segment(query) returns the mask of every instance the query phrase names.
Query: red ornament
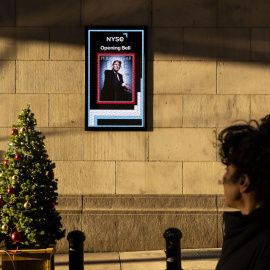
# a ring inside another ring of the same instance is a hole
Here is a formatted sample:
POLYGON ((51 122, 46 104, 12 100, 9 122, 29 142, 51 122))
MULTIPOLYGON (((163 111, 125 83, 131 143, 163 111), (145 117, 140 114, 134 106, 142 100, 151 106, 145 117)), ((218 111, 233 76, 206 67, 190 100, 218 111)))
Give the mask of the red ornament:
POLYGON ((55 207, 55 203, 53 202, 51 202, 50 205, 51 208, 54 208, 55 207))
POLYGON ((15 189, 13 187, 9 187, 7 190, 8 194, 12 195, 13 194, 14 194, 15 189))
POLYGON ((14 242, 20 242, 21 238, 21 233, 16 231, 17 232, 12 233, 11 238, 14 242))
POLYGON ((17 135, 18 134, 18 130, 16 129, 12 129, 11 132, 12 135, 17 135))
POLYGON ((1 207, 4 203, 4 202, 2 198, 0 198, 0 205, 1 207))
POLYGON ((22 160, 23 156, 22 154, 16 154, 15 156, 15 160, 19 161, 22 160))
POLYGON ((8 166, 8 160, 5 160, 4 163, 5 166, 8 166))
POLYGON ((55 172, 51 171, 49 172, 48 173, 48 177, 50 178, 54 178, 54 173, 55 172))

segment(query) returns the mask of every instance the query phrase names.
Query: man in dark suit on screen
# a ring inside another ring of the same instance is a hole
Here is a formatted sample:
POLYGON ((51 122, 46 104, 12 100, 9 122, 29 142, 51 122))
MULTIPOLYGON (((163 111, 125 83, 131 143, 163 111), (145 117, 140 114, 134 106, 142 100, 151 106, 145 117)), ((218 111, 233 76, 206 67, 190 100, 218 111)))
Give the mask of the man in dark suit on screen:
POLYGON ((121 75, 118 71, 120 70, 121 66, 121 61, 117 60, 115 60, 112 66, 112 70, 105 70, 105 78, 104 85, 101 91, 100 96, 100 101, 132 101, 132 93, 130 85, 124 83, 122 73, 121 75))

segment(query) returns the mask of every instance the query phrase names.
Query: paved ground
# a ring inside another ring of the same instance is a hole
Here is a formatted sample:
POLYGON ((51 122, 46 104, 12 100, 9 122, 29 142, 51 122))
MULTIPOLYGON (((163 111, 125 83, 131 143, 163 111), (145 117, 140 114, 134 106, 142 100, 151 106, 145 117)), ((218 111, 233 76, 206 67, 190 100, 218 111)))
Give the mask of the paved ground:
MULTIPOLYGON (((148 251, 126 252, 119 252, 97 253, 84 253, 84 270, 166 270, 166 256, 164 250, 158 250, 156 251, 148 251)), ((214 270, 217 263, 217 259, 209 259, 197 260, 191 259, 194 253, 193 249, 190 254, 188 250, 185 254, 183 249, 182 256, 182 270, 214 270)), ((55 270, 69 270, 69 254, 55 254, 55 270)), ((208 250, 198 250, 202 252, 200 256, 205 257, 203 253, 210 251, 208 250)), ((220 250, 215 249, 214 252, 219 252, 220 250)), ((0 270, 2 268, 0 262, 0 270)))
MULTIPOLYGON (((119 252, 103 253, 85 253, 84 258, 84 270, 166 270, 165 251, 139 251, 137 252, 125 252, 117 253, 119 252)), ((182 260, 182 270, 214 270, 217 264, 217 260, 203 259, 205 260, 182 260)), ((55 270, 69 270, 68 259, 68 254, 56 254, 55 259, 55 270)))

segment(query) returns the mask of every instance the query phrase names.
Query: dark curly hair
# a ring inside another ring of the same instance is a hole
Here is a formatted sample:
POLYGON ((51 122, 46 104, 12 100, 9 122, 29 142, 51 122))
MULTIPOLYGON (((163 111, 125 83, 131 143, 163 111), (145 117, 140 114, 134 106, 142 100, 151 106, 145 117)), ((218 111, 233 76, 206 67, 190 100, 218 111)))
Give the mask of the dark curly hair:
POLYGON ((236 167, 236 170, 232 180, 233 182, 237 182, 240 176, 244 174, 248 175, 250 179, 250 184, 249 191, 253 191, 257 200, 264 202, 270 202, 270 114, 263 118, 259 124, 255 119, 240 125, 234 125, 227 128, 220 132, 218 139, 220 143, 219 154, 221 156, 221 160, 224 165, 228 166, 232 164, 236 167))

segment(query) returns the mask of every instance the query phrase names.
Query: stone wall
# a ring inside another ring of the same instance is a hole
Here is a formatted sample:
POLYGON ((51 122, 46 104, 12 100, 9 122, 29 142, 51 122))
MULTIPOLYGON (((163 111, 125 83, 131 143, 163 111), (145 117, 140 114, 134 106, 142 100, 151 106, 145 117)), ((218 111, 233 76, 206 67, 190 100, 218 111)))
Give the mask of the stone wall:
MULTIPOLYGON (((38 127, 46 137, 46 146, 50 159, 56 163, 55 175, 59 180, 59 194, 64 197, 108 196, 113 204, 125 195, 135 199, 139 196, 143 196, 145 204, 154 196, 158 200, 165 197, 174 202, 169 208, 161 208, 166 212, 171 208, 179 211, 172 214, 170 219, 156 212, 156 205, 152 203, 152 209, 145 210, 145 205, 136 208, 136 216, 123 214, 123 220, 109 208, 104 212, 85 212, 89 226, 82 215, 78 222, 76 211, 82 211, 79 205, 65 208, 65 224, 69 230, 78 228, 85 230, 90 237, 86 245, 89 251, 115 250, 120 251, 131 250, 131 246, 122 242, 118 227, 121 222, 128 224, 127 235, 136 235, 147 231, 145 224, 154 224, 157 219, 160 225, 155 227, 157 231, 171 225, 184 228, 191 226, 194 207, 186 205, 187 217, 184 222, 176 217, 183 209, 177 207, 176 198, 194 195, 194 201, 204 197, 210 200, 223 192, 222 186, 218 185, 224 170, 219 161, 215 146, 217 132, 237 119, 261 118, 270 112, 269 70, 270 50, 270 3, 265 0, 256 2, 248 0, 101 0, 10 0, 0 2, 0 105, 0 161, 6 149, 11 128, 22 108, 29 102, 38 121, 38 127), (84 25, 145 25, 149 26, 148 47, 148 75, 147 87, 149 131, 145 132, 84 132, 84 92, 85 84, 84 25), (111 238, 105 233, 92 240, 98 222, 112 231, 111 238), (73 223, 68 221, 68 210, 74 219, 73 223), (98 242, 103 236, 106 240, 102 245, 98 242)), ((201 242, 184 241, 184 247, 220 247, 220 241, 209 239, 209 232, 218 231, 217 223, 207 222, 202 214, 201 224, 210 231, 201 235, 201 242)), ((144 239, 140 238, 133 250, 142 250, 146 246, 144 239)), ((148 249, 163 248, 154 240, 148 249)), ((211 206, 208 210, 217 217, 216 208, 211 206)), ((129 207, 122 211, 132 210, 132 203, 129 207)))

